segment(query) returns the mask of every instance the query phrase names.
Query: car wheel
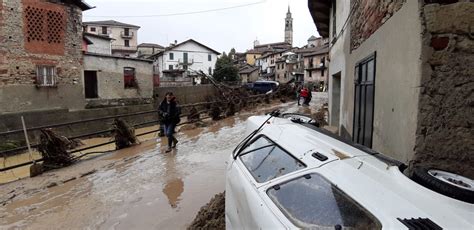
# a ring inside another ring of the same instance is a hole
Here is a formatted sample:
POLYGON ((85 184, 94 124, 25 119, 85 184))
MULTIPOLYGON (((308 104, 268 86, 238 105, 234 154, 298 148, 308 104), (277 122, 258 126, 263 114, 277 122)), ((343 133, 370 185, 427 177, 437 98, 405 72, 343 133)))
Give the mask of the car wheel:
POLYGON ((466 202, 470 203, 474 203, 474 180, 468 178, 457 174, 437 169, 416 168, 413 172, 412 179, 416 182, 432 190, 452 198, 466 202))

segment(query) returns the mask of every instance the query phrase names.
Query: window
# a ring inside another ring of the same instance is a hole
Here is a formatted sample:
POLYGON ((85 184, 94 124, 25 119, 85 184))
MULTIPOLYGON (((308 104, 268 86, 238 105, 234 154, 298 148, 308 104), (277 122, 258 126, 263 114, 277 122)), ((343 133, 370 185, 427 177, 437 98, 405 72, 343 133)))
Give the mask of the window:
POLYGON ((174 53, 169 53, 169 58, 170 60, 174 60, 174 53))
POLYGON ((342 227, 338 229, 381 229, 381 225, 375 217, 345 193, 320 175, 315 174, 309 174, 275 186, 267 190, 267 194, 276 205, 296 226, 306 229, 334 229, 336 225, 342 227))
POLYGON ((183 61, 184 63, 188 63, 188 53, 183 53, 183 61))
POLYGON ((137 88, 138 86, 136 80, 135 73, 135 69, 130 67, 125 67, 124 70, 124 88, 137 88))
POLYGON ((108 34, 107 31, 107 27, 106 26, 102 26, 101 28, 102 30, 102 34, 107 35, 108 34))
POLYGON ((129 40, 124 40, 124 46, 126 47, 130 47, 129 40))
POLYGON ((240 158, 247 169, 257 182, 262 183, 286 174, 306 167, 303 163, 298 160, 264 136, 259 136, 252 143, 243 149, 240 158))
POLYGON ((173 65, 169 65, 169 70, 173 70, 173 65))
POLYGON ((309 73, 309 78, 312 78, 312 71, 308 71, 309 73))
POLYGON ((212 59, 211 54, 208 54, 208 61, 212 61, 212 59))
POLYGON ((56 85, 56 81, 55 68, 54 66, 37 66, 36 69, 36 82, 38 86, 54 86, 56 85))
POLYGON ((355 68, 355 72, 354 107, 353 134, 352 138, 354 142, 371 148, 372 144, 373 122, 374 112, 375 74, 375 62, 376 64, 375 53, 367 58, 358 63, 355 68))
POLYGON ((90 30, 92 32, 96 32, 96 27, 91 27, 90 30))
POLYGON ((130 33, 129 28, 124 28, 124 34, 125 36, 129 36, 129 31, 130 33))
POLYGON ((212 68, 210 66, 208 69, 209 75, 212 75, 212 68))

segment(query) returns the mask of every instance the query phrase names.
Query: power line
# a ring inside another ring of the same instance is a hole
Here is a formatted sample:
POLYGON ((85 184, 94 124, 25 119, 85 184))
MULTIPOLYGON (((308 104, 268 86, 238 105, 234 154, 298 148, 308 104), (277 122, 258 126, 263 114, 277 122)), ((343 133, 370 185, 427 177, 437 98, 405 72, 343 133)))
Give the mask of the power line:
POLYGON ((206 10, 196 11, 177 13, 164 14, 150 15, 118 15, 98 16, 85 16, 88 17, 100 17, 109 18, 113 17, 130 18, 136 18, 157 17, 163 17, 174 16, 187 15, 204 13, 211 12, 226 10, 244 7, 260 4, 261 4, 267 1, 266 0, 262 0, 262 1, 251 3, 239 5, 228 7, 219 8, 206 10))

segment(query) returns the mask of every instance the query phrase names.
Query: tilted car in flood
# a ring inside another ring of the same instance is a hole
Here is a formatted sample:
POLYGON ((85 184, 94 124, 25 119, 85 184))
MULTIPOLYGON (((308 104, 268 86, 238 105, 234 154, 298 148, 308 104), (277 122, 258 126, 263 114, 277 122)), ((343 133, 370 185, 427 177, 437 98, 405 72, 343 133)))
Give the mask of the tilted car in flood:
POLYGON ((403 174, 404 165, 370 149, 350 143, 314 126, 311 119, 300 115, 290 114, 280 114, 275 112, 270 115, 249 117, 247 125, 247 137, 238 145, 227 163, 226 172, 226 229, 287 229, 304 228, 327 229, 474 229, 473 181, 471 179, 439 170, 415 169, 416 182, 403 174))

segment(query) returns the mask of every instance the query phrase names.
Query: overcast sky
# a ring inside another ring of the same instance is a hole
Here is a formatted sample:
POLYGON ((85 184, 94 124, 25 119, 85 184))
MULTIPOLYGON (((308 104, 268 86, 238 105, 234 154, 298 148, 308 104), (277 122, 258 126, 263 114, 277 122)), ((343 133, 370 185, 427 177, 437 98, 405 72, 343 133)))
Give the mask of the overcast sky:
POLYGON ((316 29, 307 6, 307 0, 84 0, 90 5, 97 8, 83 12, 83 21, 114 20, 140 26, 138 33, 138 43, 156 43, 164 46, 176 40, 180 42, 192 38, 218 51, 229 51, 233 46, 239 53, 252 48, 253 42, 256 38, 262 43, 280 42, 284 40, 284 20, 289 4, 293 19, 293 45, 300 47, 306 44, 308 38, 312 35, 318 36, 316 29), (176 14, 227 8, 236 6, 242 6, 229 9, 212 11, 203 13, 163 16, 165 14, 176 14), (141 16, 159 15, 151 17, 143 17, 141 16))

